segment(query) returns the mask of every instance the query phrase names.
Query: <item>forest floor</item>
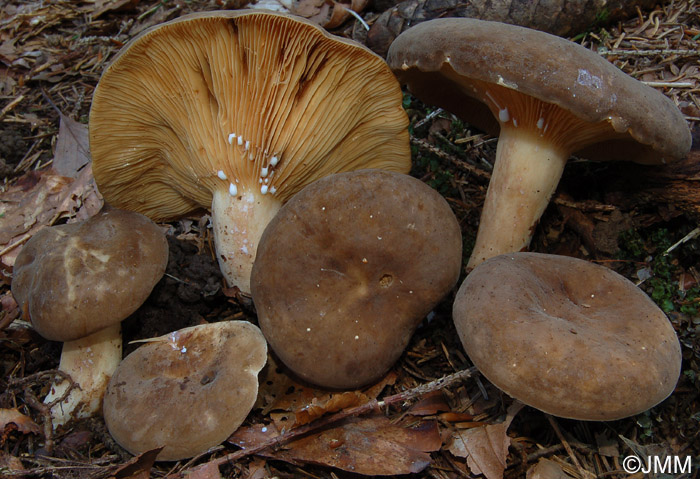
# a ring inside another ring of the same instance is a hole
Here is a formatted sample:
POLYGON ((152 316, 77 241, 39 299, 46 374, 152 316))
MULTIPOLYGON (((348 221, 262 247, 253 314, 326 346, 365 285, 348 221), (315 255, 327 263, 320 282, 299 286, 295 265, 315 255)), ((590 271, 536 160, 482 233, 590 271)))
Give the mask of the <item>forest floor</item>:
MULTIPOLYGON (((83 2, 59 1, 4 2, 0 18, 0 220, 0 299, 0 477, 163 477, 200 467, 192 477, 347 477, 387 475, 447 478, 486 476, 562 478, 603 478, 644 477, 643 473, 627 474, 621 461, 629 455, 694 462, 686 477, 697 478, 700 461, 700 226, 700 175, 655 173, 648 167, 618 166, 580 159, 569 163, 557 191, 536 230, 531 247, 533 251, 578 257, 610 267, 639 285, 667 314, 682 344, 682 373, 673 394, 661 404, 638 416, 610 422, 588 422, 554 418, 527 406, 513 417, 507 416, 513 400, 480 377, 467 378, 384 409, 381 414, 363 414, 311 432, 303 439, 232 461, 219 459, 240 450, 233 439, 191 461, 153 464, 151 454, 132 458, 111 439, 101 418, 80 421, 53 431, 39 400, 51 386, 62 345, 42 339, 24 322, 10 292, 12 264, 24 241, 40 228, 88 217, 103 204, 84 165, 89 159, 85 137, 92 94, 105 65, 132 36, 147 27, 189 12, 236 7, 232 2, 131 0, 83 2), (329 430, 343 436, 328 447, 329 430), (669 182, 653 183, 655 175, 669 182)), ((628 74, 661 90, 679 106, 693 131, 694 147, 684 165, 700 164, 700 7, 693 1, 674 1, 650 11, 636 10, 627 20, 579 32, 571 39, 602 54, 628 74)), ((411 390, 472 366, 460 344, 450 317, 454 292, 444 299, 421 325, 398 363, 380 384, 354 394, 353 399, 298 383, 273 362, 262 373, 259 400, 243 427, 252 434, 261 425, 286 426, 311 402, 324 414, 411 390)), ((145 304, 122 325, 126 354, 137 346, 130 341, 158 336, 194 324, 233 319, 257 320, 252 308, 225 287, 213 255, 205 217, 169 223, 170 260, 166 274, 145 304)), ((472 246, 495 152, 496 139, 474 130, 449 113, 424 105, 406 94, 404 103, 411 121, 413 174, 445 196, 462 226, 466 259, 472 246)), ((332 31, 341 35, 358 37, 361 24, 350 18, 332 31)), ((382 12, 367 9, 361 14, 370 25, 382 12)), ((679 477, 669 469, 653 477, 679 477)))

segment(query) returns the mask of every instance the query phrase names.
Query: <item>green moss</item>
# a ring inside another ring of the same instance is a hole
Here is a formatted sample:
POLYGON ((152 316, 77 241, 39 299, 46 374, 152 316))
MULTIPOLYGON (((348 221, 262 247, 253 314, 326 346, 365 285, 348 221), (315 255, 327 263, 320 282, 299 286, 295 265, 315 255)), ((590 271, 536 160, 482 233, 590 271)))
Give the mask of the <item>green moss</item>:
POLYGON ((665 312, 677 311, 692 316, 697 315, 700 304, 700 287, 696 286, 686 290, 681 289, 678 280, 682 272, 676 257, 677 249, 667 253, 668 249, 678 240, 665 228, 658 228, 648 231, 630 230, 622 233, 619 238, 620 250, 619 259, 631 261, 645 265, 638 270, 644 270, 649 277, 644 283, 643 287, 660 308, 665 312))

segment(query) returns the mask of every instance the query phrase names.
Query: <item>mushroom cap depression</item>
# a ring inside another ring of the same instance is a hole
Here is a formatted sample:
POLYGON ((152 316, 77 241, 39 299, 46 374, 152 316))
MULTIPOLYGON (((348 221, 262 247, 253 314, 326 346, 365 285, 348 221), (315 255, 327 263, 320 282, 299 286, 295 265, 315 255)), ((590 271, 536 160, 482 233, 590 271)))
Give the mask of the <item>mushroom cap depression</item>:
POLYGON ((421 320, 455 285, 460 274, 462 243, 459 225, 447 202, 438 193, 422 182, 407 175, 377 170, 362 170, 328 176, 306 187, 283 207, 264 232, 253 269, 251 286, 261 328, 271 347, 286 366, 303 379, 320 386, 332 388, 356 388, 380 379, 400 356, 421 320))
POLYGON ((650 164, 674 161, 686 155, 691 145, 691 135, 685 119, 673 102, 661 93, 629 76, 599 55, 571 41, 532 29, 495 22, 464 18, 447 18, 426 21, 402 33, 391 45, 386 62, 415 96, 427 103, 441 106, 486 131, 497 134, 500 124, 511 122, 518 128, 527 128, 573 152, 596 159, 616 159, 650 164))
POLYGON ((511 396, 529 405, 556 416, 584 420, 614 420, 643 412, 660 402, 672 393, 680 373, 681 357, 680 345, 673 328, 664 314, 649 297, 627 279, 605 267, 575 258, 535 253, 515 253, 496 256, 479 265, 469 274, 458 291, 453 312, 454 322, 466 352, 485 377, 511 396))
POLYGON ((164 274, 168 259, 168 245, 163 231, 148 218, 138 213, 109 208, 82 222, 55 226, 42 229, 27 242, 18 256, 13 271, 12 292, 22 309, 28 312, 30 321, 38 333, 47 339, 55 341, 73 341, 119 323, 137 309, 146 300, 155 285, 164 274))
POLYGON ((258 385, 257 375, 267 361, 267 345, 259 329, 250 323, 242 321, 227 321, 186 328, 151 340, 127 356, 119 366, 110 381, 104 400, 104 416, 109 432, 120 445, 135 455, 164 446, 156 459, 161 461, 176 460, 192 457, 222 442, 240 426, 252 408, 257 397, 258 385))
POLYGON ((331 173, 361 168, 384 168, 406 173, 410 167, 407 121, 397 80, 382 59, 360 44, 330 35, 316 25, 300 18, 262 10, 208 12, 187 15, 147 30, 129 42, 104 72, 94 95, 90 116, 90 143, 95 177, 102 194, 110 204, 140 212, 156 220, 170 220, 212 206, 212 191, 235 186, 239 194, 247 188, 274 196, 283 202, 311 181, 331 173))

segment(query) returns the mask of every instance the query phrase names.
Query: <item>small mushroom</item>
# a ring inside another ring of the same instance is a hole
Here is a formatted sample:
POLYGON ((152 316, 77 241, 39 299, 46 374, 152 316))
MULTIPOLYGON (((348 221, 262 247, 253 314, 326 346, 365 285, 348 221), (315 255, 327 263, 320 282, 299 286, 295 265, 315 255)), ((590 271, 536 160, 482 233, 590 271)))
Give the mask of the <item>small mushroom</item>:
POLYGON ((94 94, 90 117, 90 142, 95 180, 106 201, 121 208, 137 211, 157 220, 171 220, 206 208, 211 210, 217 259, 228 283, 249 294, 250 274, 260 236, 269 221, 288 198, 314 180, 332 173, 363 168, 380 168, 407 173, 411 166, 407 126, 400 87, 384 60, 358 43, 330 35, 316 25, 295 16, 250 10, 210 12, 187 15, 145 31, 131 41, 104 72, 94 94))
POLYGON ((557 186, 567 160, 573 153, 597 160, 612 159, 651 164, 675 161, 686 155, 691 145, 691 135, 684 117, 672 101, 659 92, 627 75, 599 55, 577 44, 543 32, 506 24, 465 18, 444 18, 424 22, 402 33, 390 47, 387 60, 401 82, 406 83, 411 92, 425 102, 443 107, 474 125, 499 136, 496 159, 485 201, 476 242, 468 267, 472 268, 491 256, 521 250, 529 245, 535 226, 557 186))
MULTIPOLYGON (((165 271, 168 257, 168 245, 162 230, 142 214, 109 208, 80 223, 60 225, 42 229, 25 244, 15 262, 11 290, 22 310, 37 332, 48 340, 64 342, 59 369, 68 374, 80 387, 72 390, 67 398, 54 406, 51 412, 54 427, 66 423, 72 418, 88 417, 99 411, 107 382, 122 357, 120 322, 134 312, 147 298, 165 271)), ((63 396, 70 384, 64 380, 53 385, 45 400, 47 404, 63 396)))
POLYGON ((420 181, 407 175, 377 170, 362 170, 333 175, 314 182, 292 198, 269 224, 262 237, 253 269, 251 286, 261 328, 271 347, 286 366, 303 379, 327 388, 356 388, 380 379, 400 356, 419 323, 456 283, 460 274, 462 245, 459 225, 447 202, 435 191, 420 181))
POLYGON ((186 328, 148 341, 126 357, 114 373, 105 394, 103 413, 108 430, 118 444, 135 455, 161 447, 157 461, 171 461, 193 457, 222 442, 236 430, 245 419, 256 401, 258 388, 257 376, 267 361, 267 345, 261 331, 253 324, 243 321, 225 321, 186 328))
POLYGON ((671 394, 680 375, 681 355, 679 342, 669 321, 653 301, 630 281, 605 267, 575 258, 537 253, 511 253, 494 257, 477 266, 460 286, 454 305, 453 317, 461 341, 468 355, 485 377, 508 394, 531 406, 556 416, 584 420, 613 420, 637 414, 651 408, 671 394))

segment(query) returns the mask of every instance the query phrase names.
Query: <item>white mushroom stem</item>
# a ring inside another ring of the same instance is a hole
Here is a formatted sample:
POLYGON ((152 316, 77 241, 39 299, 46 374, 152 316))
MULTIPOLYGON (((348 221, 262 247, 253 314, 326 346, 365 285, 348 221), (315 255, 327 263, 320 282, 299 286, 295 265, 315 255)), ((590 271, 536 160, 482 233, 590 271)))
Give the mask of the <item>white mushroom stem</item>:
MULTIPOLYGON (((77 385, 64 400, 58 403, 51 408, 52 423, 54 428, 67 423, 73 419, 90 417, 101 411, 103 396, 110 378, 121 360, 122 354, 121 326, 117 324, 84 338, 64 343, 60 360, 59 370, 68 374, 77 385)), ((69 387, 70 383, 66 379, 52 385, 51 390, 44 400, 44 404, 49 404, 62 396, 69 387)))
POLYGON ((258 244, 266 226, 270 222, 282 205, 279 199, 268 192, 266 184, 263 188, 267 194, 263 194, 243 188, 239 195, 232 195, 227 191, 216 190, 213 194, 213 200, 211 209, 216 253, 220 268, 229 285, 236 286, 244 293, 250 294, 250 276, 257 249, 258 244))
POLYGON ((480 223, 474 248, 467 267, 473 268, 487 259, 501 254, 520 251, 528 247, 535 227, 557 186, 569 155, 568 150, 560 147, 547 140, 535 130, 516 127, 509 123, 502 123, 497 149, 496 159, 480 219, 480 223))

